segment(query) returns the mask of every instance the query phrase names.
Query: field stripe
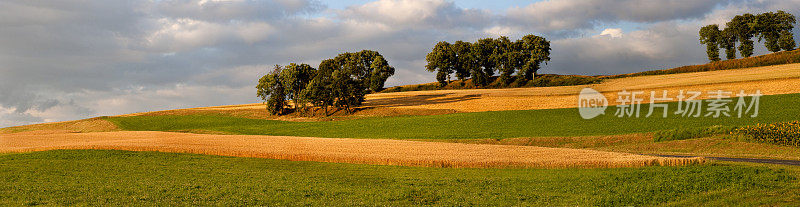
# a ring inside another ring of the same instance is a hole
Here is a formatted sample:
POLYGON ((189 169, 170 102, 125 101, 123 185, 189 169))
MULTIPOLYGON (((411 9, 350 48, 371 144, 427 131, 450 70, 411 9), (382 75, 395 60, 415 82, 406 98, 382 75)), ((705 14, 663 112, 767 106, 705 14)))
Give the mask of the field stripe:
POLYGON ((602 168, 685 165, 702 162, 702 158, 670 158, 591 150, 524 146, 468 144, 425 142, 398 140, 353 139, 242 135, 213 135, 161 132, 125 131, 120 132, 68 133, 43 134, 39 133, 25 133, 7 134, 0 137, 0 152, 22 152, 61 149, 106 149, 190 153, 290 160, 412 166, 465 168, 602 168))

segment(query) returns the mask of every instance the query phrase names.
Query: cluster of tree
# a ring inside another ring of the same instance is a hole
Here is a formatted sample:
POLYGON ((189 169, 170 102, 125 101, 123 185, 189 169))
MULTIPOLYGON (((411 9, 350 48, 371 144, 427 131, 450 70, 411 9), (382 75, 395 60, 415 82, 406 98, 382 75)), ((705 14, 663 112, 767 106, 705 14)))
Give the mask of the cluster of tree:
POLYGON ((306 112, 309 104, 316 107, 324 108, 326 116, 330 106, 346 110, 349 114, 354 107, 361 105, 366 94, 383 90, 385 81, 394 74, 394 68, 390 66, 383 56, 375 51, 365 50, 360 52, 340 54, 334 58, 321 61, 318 70, 306 64, 298 64, 292 63, 284 67, 276 65, 273 71, 261 78, 256 86, 258 97, 265 101, 269 112, 274 115, 281 115, 286 113, 289 99, 293 102, 292 110, 306 112))
POLYGON ((759 42, 764 41, 765 47, 772 52, 777 52, 783 50, 789 51, 795 49, 796 45, 792 32, 796 20, 794 15, 780 10, 776 12, 769 12, 756 15, 747 13, 735 16, 730 22, 726 23, 726 28, 720 30, 719 26, 715 24, 705 26, 701 28, 699 32, 700 38, 700 43, 707 45, 707 52, 709 60, 714 61, 720 60, 719 48, 725 49, 727 59, 736 59, 736 43, 739 43, 738 51, 742 57, 750 57, 753 53, 754 45, 753 37, 758 37, 759 42))
POLYGON ((550 43, 545 38, 533 35, 526 35, 521 40, 511 41, 508 37, 502 36, 496 39, 490 38, 481 39, 473 43, 460 41, 451 44, 445 41, 438 42, 426 57, 427 62, 426 69, 431 72, 436 72, 436 78, 443 85, 449 83, 452 74, 461 81, 470 78, 475 86, 485 86, 490 84, 490 79, 497 71, 500 75, 496 82, 505 85, 513 81, 512 75, 517 74, 517 81, 531 81, 536 75, 542 62, 548 62, 550 58, 550 43))

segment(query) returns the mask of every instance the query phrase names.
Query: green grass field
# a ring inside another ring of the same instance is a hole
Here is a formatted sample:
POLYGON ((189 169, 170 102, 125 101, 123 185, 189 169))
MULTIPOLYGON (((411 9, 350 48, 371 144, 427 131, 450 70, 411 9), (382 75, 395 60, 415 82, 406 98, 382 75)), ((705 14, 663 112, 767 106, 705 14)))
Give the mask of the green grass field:
POLYGON ((266 205, 416 205, 420 204, 447 205, 593 205, 608 206, 670 204, 692 205, 703 204, 726 204, 749 205, 791 203, 800 201, 800 186, 797 179, 798 169, 732 164, 709 164, 681 167, 659 167, 608 169, 463 169, 407 167, 288 161, 187 154, 93 150, 58 150, 42 152, 0 155, 0 205, 266 205))
MULTIPOLYGON (((694 118, 684 118, 678 115, 671 115, 666 118, 658 116, 643 118, 647 114, 649 105, 642 105, 642 118, 620 118, 613 116, 615 107, 608 107, 606 115, 589 120, 582 119, 576 109, 561 109, 464 113, 442 115, 369 118, 339 121, 309 122, 293 122, 270 120, 262 120, 220 116, 197 115, 179 116, 152 116, 110 117, 106 118, 125 130, 148 131, 178 131, 205 130, 254 135, 277 135, 340 138, 385 138, 408 139, 460 139, 571 136, 610 135, 650 132, 680 128, 691 128, 715 126, 741 126, 759 123, 767 123, 800 120, 800 94, 761 96, 759 116, 755 118, 714 118, 710 117, 694 118)), ((676 104, 672 103, 669 108, 670 113, 677 109, 676 104)), ((661 110, 657 109, 654 114, 658 115, 661 110)))

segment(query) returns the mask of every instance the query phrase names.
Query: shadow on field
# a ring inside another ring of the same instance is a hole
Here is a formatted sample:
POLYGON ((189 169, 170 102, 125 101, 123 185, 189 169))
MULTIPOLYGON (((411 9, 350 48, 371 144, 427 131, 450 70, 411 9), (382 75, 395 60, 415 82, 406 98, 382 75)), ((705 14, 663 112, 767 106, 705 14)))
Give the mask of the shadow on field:
POLYGON ((419 95, 402 97, 382 98, 378 98, 369 100, 365 102, 364 106, 375 107, 385 107, 408 106, 414 106, 432 104, 448 103, 457 102, 476 99, 480 98, 481 95, 476 94, 459 96, 446 97, 455 93, 447 93, 443 94, 419 95))

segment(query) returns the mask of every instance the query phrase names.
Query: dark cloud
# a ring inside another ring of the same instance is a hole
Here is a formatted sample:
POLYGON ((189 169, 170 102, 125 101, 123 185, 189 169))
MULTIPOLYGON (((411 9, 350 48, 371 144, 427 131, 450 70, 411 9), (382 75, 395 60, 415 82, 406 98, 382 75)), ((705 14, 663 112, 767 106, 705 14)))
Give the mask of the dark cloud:
POLYGON ((685 19, 697 19, 712 11, 714 7, 722 3, 728 2, 728 0, 694 0, 690 1, 680 0, 647 1, 637 0, 547 0, 534 3, 522 8, 513 8, 508 11, 508 20, 513 23, 535 28, 539 30, 555 32, 556 31, 567 31, 577 29, 590 29, 599 23, 618 22, 622 21, 648 23, 685 19))
POLYGON ((317 1, 299 0, 277 0, 269 1, 247 0, 236 0, 232 1, 228 0, 177 0, 175 1, 159 1, 156 6, 156 10, 159 14, 169 18, 190 19, 215 22, 242 21, 252 21, 281 19, 288 16, 311 14, 321 11, 327 7, 317 1))

